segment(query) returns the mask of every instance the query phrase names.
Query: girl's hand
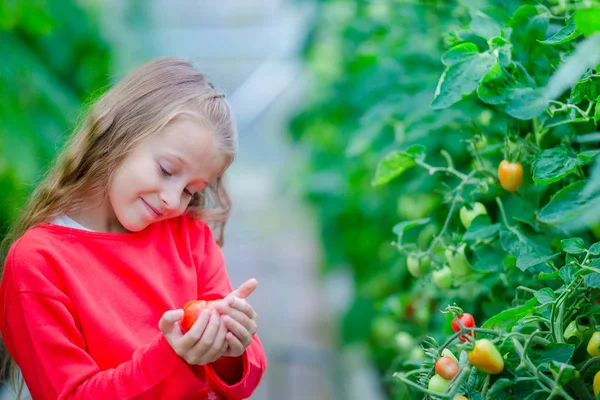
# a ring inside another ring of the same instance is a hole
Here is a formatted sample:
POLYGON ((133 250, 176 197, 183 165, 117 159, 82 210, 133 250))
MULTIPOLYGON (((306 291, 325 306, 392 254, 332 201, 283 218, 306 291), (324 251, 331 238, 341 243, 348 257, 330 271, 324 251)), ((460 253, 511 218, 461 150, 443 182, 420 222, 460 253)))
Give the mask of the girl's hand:
POLYGON ((213 362, 225 354, 228 348, 228 343, 225 339, 227 332, 226 326, 220 315, 215 311, 204 310, 186 334, 182 333, 180 322, 183 317, 183 309, 166 311, 159 322, 159 327, 170 345, 176 353, 190 365, 202 365, 213 362))
POLYGON ((251 305, 247 302, 246 298, 255 290, 257 283, 256 279, 251 279, 243 284, 236 290, 229 295, 221 302, 216 305, 216 309, 222 314, 222 318, 228 331, 225 337, 228 347, 224 354, 225 356, 236 357, 242 355, 246 348, 251 344, 253 336, 257 333, 257 314, 251 305))

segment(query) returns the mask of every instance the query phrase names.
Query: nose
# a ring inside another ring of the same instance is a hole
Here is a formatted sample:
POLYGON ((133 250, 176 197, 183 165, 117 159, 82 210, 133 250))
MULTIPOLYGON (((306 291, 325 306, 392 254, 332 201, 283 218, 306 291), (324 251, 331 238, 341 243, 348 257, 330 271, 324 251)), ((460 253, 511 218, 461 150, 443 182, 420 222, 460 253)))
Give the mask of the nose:
POLYGON ((180 201, 180 196, 178 192, 173 188, 166 188, 161 191, 160 195, 161 205, 165 211, 173 211, 178 209, 180 201))

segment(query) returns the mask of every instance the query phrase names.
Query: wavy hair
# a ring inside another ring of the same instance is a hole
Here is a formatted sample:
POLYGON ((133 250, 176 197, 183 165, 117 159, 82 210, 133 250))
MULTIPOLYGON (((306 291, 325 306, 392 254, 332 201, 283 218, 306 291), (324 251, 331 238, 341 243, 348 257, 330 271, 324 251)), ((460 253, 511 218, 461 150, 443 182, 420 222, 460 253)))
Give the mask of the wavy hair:
MULTIPOLYGON (((213 84, 187 61, 176 57, 167 57, 148 62, 131 73, 103 95, 90 109, 79 126, 67 140, 43 178, 26 203, 20 216, 4 237, 0 249, 2 274, 8 252, 13 243, 33 226, 52 221, 57 216, 76 212, 86 203, 81 193, 106 193, 116 171, 126 157, 137 144, 145 138, 160 131, 170 123, 185 116, 190 117, 214 131, 219 151, 227 157, 228 165, 233 161, 237 148, 237 131, 232 112, 223 95, 216 92, 213 84)), ((217 241, 222 246, 224 229, 231 209, 231 200, 222 175, 192 198, 186 212, 211 224, 215 230, 217 241)), ((17 388, 18 368, 3 345, 2 356, 1 377, 8 376, 12 387, 17 388)), ((21 382, 19 396, 23 387, 21 382)))

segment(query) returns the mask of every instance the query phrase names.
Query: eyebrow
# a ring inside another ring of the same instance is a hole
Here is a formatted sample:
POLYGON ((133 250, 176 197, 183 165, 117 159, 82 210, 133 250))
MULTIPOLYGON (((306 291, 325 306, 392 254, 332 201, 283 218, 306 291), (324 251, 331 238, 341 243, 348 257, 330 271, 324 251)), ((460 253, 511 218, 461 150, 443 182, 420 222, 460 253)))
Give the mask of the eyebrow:
MULTIPOLYGON (((168 151, 165 154, 169 157, 173 158, 181 164, 189 168, 189 165, 182 157, 175 153, 168 151)), ((208 185, 208 182, 203 179, 200 178, 192 181, 194 182, 198 181, 206 185, 208 185)))

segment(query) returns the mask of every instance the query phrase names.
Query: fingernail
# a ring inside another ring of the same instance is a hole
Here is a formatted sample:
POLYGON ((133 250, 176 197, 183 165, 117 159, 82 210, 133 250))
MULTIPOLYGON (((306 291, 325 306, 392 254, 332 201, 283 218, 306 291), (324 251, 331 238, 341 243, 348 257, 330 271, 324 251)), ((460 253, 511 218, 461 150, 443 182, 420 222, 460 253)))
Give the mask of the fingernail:
POLYGON ((232 305, 235 303, 236 299, 236 298, 232 296, 233 297, 228 298, 228 302, 231 306, 232 305))

